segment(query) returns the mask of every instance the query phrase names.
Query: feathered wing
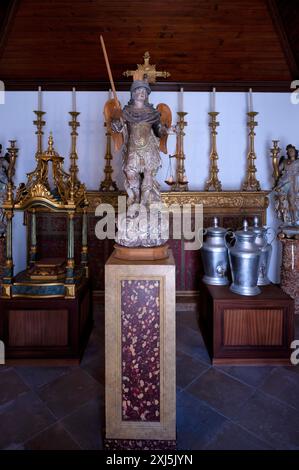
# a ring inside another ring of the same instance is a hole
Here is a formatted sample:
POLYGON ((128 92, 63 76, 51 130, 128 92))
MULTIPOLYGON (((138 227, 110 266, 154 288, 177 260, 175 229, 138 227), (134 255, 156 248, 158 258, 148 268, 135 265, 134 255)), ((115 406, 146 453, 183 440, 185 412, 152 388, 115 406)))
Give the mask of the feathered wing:
MULTIPOLYGON (((164 104, 165 103, 161 103, 157 105, 157 110, 160 112, 161 116, 161 123, 168 128, 170 128, 172 123, 172 115, 171 110, 168 105, 164 104)), ((166 154, 167 154, 167 144, 168 134, 164 134, 160 139, 160 151, 166 154)))
POLYGON ((109 100, 105 103, 104 110, 104 114, 105 120, 107 127, 109 133, 110 131, 113 142, 115 151, 118 152, 121 148, 124 142, 123 132, 114 132, 111 127, 111 121, 114 119, 119 119, 121 115, 121 110, 120 106, 118 106, 115 99, 114 98, 109 100))

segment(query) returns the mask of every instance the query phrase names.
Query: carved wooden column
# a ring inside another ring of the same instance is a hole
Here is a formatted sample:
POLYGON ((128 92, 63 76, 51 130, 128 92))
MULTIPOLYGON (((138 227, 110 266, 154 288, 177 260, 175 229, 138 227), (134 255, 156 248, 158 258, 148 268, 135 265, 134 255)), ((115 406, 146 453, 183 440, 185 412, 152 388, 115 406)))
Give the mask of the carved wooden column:
POLYGON ((87 215, 87 210, 85 207, 83 211, 82 222, 82 239, 81 260, 81 264, 85 271, 85 274, 87 278, 88 276, 88 236, 87 215))
POLYGON ((68 213, 68 245, 67 268, 67 273, 65 282, 66 292, 66 298, 75 298, 75 288, 74 269, 75 265, 74 254, 74 212, 72 211, 68 213))
POLYGON ((36 225, 36 210, 32 208, 31 219, 31 227, 30 246, 30 252, 29 256, 30 256, 29 260, 30 266, 34 264, 36 260, 37 244, 36 225))

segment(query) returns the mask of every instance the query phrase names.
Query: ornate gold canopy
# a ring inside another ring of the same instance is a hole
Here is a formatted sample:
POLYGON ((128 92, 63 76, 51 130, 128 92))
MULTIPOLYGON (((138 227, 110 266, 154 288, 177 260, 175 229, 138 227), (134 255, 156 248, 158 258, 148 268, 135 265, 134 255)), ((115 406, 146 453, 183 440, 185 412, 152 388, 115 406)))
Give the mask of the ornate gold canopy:
MULTIPOLYGON (((48 142, 48 149, 38 156, 36 169, 32 172, 27 174, 27 184, 21 183, 18 188, 13 207, 17 210, 24 210, 36 206, 43 206, 56 211, 60 210, 64 211, 69 210, 74 210, 78 207, 85 207, 88 203, 86 193, 85 185, 76 180, 72 174, 66 172, 63 167, 64 159, 55 151, 54 146, 53 137, 51 133, 48 142)), ((9 208, 5 204, 4 208, 9 208)))

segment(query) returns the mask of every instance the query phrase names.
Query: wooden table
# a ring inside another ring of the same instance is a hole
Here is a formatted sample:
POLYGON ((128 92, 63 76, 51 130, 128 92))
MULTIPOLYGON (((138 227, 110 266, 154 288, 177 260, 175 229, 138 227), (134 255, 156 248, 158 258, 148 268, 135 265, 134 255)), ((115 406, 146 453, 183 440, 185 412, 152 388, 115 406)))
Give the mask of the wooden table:
POLYGON ((230 291, 228 286, 212 286, 201 283, 200 296, 200 309, 201 329, 213 364, 289 364, 291 352, 290 345, 294 338, 294 300, 275 285, 261 287, 261 294, 254 296, 241 296, 230 291))

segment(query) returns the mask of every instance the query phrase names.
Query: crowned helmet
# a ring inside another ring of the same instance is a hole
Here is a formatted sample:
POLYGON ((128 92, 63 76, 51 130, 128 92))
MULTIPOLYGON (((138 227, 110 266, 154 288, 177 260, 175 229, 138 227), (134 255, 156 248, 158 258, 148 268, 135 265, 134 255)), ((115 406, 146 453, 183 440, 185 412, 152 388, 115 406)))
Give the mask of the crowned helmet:
POLYGON ((141 74, 136 71, 133 76, 133 82, 130 89, 131 94, 138 88, 144 88, 146 89, 148 94, 152 93, 151 92, 151 89, 149 85, 147 77, 145 74, 141 74))

